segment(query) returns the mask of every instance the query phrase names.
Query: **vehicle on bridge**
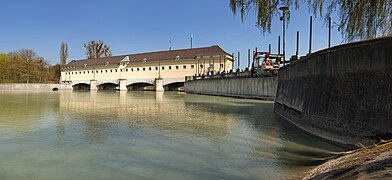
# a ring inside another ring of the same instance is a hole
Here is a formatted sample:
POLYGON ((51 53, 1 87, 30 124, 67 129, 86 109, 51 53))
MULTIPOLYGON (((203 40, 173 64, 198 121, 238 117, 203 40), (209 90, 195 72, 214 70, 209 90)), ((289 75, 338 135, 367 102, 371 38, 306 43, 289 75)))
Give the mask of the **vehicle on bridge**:
POLYGON ((258 52, 254 51, 253 58, 251 73, 252 78, 253 77, 257 77, 276 76, 278 73, 279 66, 279 62, 282 58, 282 54, 271 54, 267 52, 258 52))

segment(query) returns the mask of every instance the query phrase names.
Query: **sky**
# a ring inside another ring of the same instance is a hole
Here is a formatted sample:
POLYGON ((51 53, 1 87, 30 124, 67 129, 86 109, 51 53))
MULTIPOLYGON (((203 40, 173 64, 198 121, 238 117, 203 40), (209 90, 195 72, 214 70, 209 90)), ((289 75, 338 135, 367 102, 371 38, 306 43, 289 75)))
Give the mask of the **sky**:
MULTIPOLYGON (((66 0, 0 0, 0 52, 8 53, 22 48, 33 49, 39 56, 43 57, 52 64, 59 63, 59 48, 62 41, 68 43, 69 49, 69 56, 68 61, 87 58, 83 44, 91 40, 102 40, 111 47, 112 55, 119 55, 166 50, 169 50, 169 38, 172 38, 172 49, 181 49, 190 48, 190 35, 193 34, 193 47, 206 47, 214 45, 218 45, 229 53, 241 52, 241 68, 247 65, 247 49, 253 49, 257 46, 259 51, 268 51, 268 44, 271 44, 273 53, 277 53, 277 37, 282 34, 282 23, 278 17, 274 18, 270 33, 264 33, 255 26, 256 18, 255 12, 251 10, 246 20, 242 23, 240 15, 233 15, 229 7, 229 0, 137 0, 66 0)), ((304 55, 308 52, 309 32, 309 12, 306 5, 302 5, 300 9, 292 9, 290 21, 286 31, 286 57, 294 56, 296 49, 296 31, 300 31, 300 55, 304 55)), ((312 52, 326 48, 328 44, 328 30, 324 21, 319 17, 313 17, 313 33, 312 52)), ((332 29, 332 46, 342 44, 341 34, 336 27, 332 29)), ((334 21, 338 21, 337 17, 332 17, 334 21)))

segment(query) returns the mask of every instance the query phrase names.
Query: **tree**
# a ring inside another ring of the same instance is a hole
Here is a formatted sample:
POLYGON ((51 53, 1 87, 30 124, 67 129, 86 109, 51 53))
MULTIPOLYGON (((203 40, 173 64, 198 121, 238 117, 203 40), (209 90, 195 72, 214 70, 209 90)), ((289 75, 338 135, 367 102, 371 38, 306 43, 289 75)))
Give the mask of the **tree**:
MULTIPOLYGON (((355 41, 353 40, 372 38, 392 34, 392 1, 388 0, 363 0, 359 1, 347 0, 297 0, 230 0, 230 7, 233 13, 237 14, 239 10, 243 21, 247 16, 250 9, 254 9, 257 13, 257 20, 256 24, 261 28, 263 32, 270 32, 271 24, 274 17, 280 16, 279 7, 282 6, 287 6, 291 9, 298 9, 300 5, 306 2, 312 14, 322 16, 326 22, 331 15, 336 12, 339 17, 339 21, 337 24, 338 28, 341 32, 343 38, 347 41, 355 41)), ((290 18, 290 12, 288 12, 288 18, 290 18)))
POLYGON ((67 64, 66 63, 68 56, 68 47, 67 43, 63 42, 62 41, 60 48, 60 63, 61 67, 63 67, 67 64))
POLYGON ((33 74, 31 73, 36 71, 35 62, 38 58, 37 54, 32 50, 30 49, 23 49, 19 50, 15 53, 17 58, 22 61, 23 61, 22 72, 22 73, 26 78, 26 83, 29 83, 32 75, 33 74))
POLYGON ((111 51, 109 46, 105 44, 104 43, 102 40, 97 41, 93 40, 91 41, 90 41, 86 44, 84 44, 84 46, 86 49, 87 58, 90 59, 94 59, 102 57, 110 57, 111 55, 111 51))
POLYGON ((8 53, 9 54, 0 53, 0 83, 58 83, 60 75, 60 65, 56 65, 52 66, 42 57, 38 56, 33 50, 29 49, 22 49, 17 51, 8 53))

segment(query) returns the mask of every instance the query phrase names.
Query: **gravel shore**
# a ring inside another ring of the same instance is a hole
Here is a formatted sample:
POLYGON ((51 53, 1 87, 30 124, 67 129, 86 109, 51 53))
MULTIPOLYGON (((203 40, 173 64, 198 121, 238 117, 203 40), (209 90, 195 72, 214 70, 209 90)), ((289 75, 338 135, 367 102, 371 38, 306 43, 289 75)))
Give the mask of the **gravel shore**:
POLYGON ((392 141, 384 141, 379 144, 369 147, 364 147, 354 151, 347 152, 341 156, 330 160, 318 166, 307 173, 303 179, 368 179, 392 179, 392 141))

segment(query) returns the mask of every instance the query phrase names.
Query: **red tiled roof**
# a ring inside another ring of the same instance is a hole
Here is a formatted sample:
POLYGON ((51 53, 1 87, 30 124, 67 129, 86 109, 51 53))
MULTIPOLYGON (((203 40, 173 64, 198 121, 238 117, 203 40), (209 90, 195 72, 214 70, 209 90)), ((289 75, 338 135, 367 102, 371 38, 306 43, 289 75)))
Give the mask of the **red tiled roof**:
POLYGON ((147 63, 150 62, 155 62, 170 61, 174 60, 178 55, 182 59, 193 59, 197 56, 223 55, 227 55, 232 56, 226 52, 218 46, 211 46, 209 47, 196 48, 190 49, 186 49, 166 51, 149 52, 145 53, 135 54, 124 55, 108 57, 93 59, 73 60, 67 64, 67 67, 84 67, 85 65, 88 67, 104 66, 107 62, 109 67, 111 65, 116 65, 127 56, 129 57, 129 63, 134 64, 141 63, 145 58, 147 63))

